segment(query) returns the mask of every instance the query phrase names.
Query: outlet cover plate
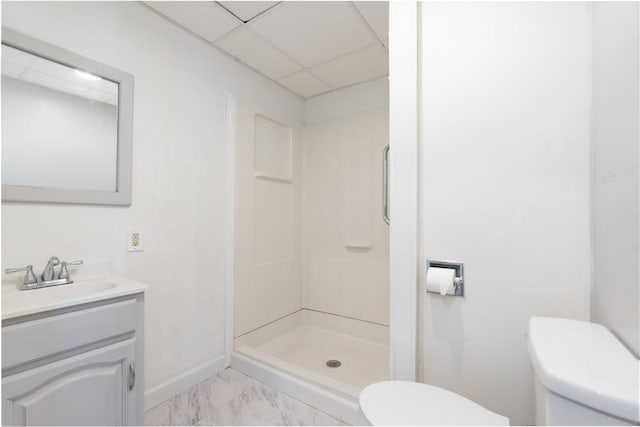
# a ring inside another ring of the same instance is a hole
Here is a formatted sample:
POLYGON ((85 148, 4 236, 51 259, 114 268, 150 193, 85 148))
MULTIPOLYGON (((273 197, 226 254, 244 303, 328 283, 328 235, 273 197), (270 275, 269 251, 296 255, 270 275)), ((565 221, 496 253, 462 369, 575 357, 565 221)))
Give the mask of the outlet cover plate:
POLYGON ((142 233, 140 227, 136 226, 130 226, 127 231, 127 252, 135 252, 143 250, 143 246, 142 233))

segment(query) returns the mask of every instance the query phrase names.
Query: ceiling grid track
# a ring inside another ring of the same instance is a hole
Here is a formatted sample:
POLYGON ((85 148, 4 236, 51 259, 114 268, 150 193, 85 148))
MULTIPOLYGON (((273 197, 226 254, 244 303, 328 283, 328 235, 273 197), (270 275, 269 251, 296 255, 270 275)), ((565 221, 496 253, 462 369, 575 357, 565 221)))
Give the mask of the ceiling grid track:
POLYGON ((387 52, 388 52, 388 50, 385 45, 383 40, 380 39, 377 34, 366 19, 362 14, 355 4, 354 1, 349 1, 348 3, 352 8, 363 24, 368 29, 370 33, 387 52))
POLYGON ((388 48, 382 37, 387 31, 388 10, 386 2, 363 2, 357 6, 354 1, 331 2, 315 2, 308 13, 298 2, 269 2, 262 7, 259 2, 210 1, 191 7, 187 1, 183 7, 176 2, 142 2, 145 6, 175 25, 204 41, 229 57, 305 99, 388 76, 388 48), (305 50, 299 39, 292 39, 296 24, 310 35, 310 48, 305 50), (330 31, 325 41, 322 31, 330 31), (314 49, 316 45, 320 48, 317 54, 314 49))
POLYGON ((270 10, 283 3, 282 0, 278 2, 248 19, 249 20, 244 20, 228 8, 221 2, 219 1, 214 2, 216 3, 229 13, 235 17, 237 19, 243 23, 246 24, 266 13, 270 10))
MULTIPOLYGON (((270 80, 297 97, 305 99, 292 90, 277 81, 270 78, 260 71, 241 61, 229 53, 217 46, 212 42, 183 25, 175 21, 169 17, 163 14, 141 0, 137 2, 144 7, 168 22, 186 32, 210 46, 220 53, 232 60, 239 63, 255 72, 256 73, 270 80)), ((236 28, 230 32, 232 32, 238 29, 236 28)))

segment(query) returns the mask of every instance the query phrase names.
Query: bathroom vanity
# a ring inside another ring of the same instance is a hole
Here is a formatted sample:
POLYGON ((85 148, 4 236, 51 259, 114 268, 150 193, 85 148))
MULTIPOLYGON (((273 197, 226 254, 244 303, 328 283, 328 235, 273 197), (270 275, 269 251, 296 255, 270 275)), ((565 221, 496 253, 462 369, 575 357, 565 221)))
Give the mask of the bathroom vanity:
MULTIPOLYGON (((72 279, 68 268, 83 261, 62 261, 53 255, 48 261, 43 272, 36 276, 32 266, 5 269, 5 274, 25 273, 21 278, 5 277, 2 286, 2 425, 142 425, 144 421, 144 355, 143 312, 145 284, 110 275, 107 268, 89 268, 76 271, 72 279)), ((2 31, 3 176, 2 201, 127 206, 131 204, 133 104, 133 76, 123 71, 3 26, 2 31), (24 166, 24 158, 32 167, 27 170, 24 166), (61 165, 81 165, 81 167, 61 167, 61 165), (13 129, 4 127, 12 123, 13 129)))
POLYGON ((126 279, 107 275, 102 276, 77 280, 72 284, 41 289, 21 291, 13 284, 2 284, 2 425, 144 425, 144 292, 148 285, 126 279))

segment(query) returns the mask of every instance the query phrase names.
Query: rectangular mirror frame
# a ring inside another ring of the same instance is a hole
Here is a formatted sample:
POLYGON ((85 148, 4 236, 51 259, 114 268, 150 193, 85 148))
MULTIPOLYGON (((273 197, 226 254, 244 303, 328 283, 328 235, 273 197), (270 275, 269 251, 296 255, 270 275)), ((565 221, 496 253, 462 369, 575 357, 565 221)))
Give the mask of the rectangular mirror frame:
POLYGON ((116 192, 12 185, 2 185, 2 201, 19 202, 35 202, 103 205, 131 205, 132 149, 133 119, 133 93, 134 77, 129 74, 66 50, 7 28, 2 26, 2 43, 43 58, 79 69, 118 83, 118 108, 116 192))

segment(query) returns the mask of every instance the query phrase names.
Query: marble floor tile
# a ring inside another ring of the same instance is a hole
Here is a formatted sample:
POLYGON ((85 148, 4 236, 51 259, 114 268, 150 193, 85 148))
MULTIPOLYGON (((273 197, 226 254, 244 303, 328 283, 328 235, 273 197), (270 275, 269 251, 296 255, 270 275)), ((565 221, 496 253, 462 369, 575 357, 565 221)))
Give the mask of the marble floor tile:
POLYGON ((277 416, 271 423, 275 425, 302 425, 306 426, 341 425, 345 425, 344 423, 302 402, 292 398, 280 392, 279 408, 279 412, 277 416))
POLYGON ((170 411, 169 402, 165 402, 145 412, 145 425, 168 425, 171 418, 170 411))
POLYGON ((323 425, 346 425, 346 424, 316 409, 246 375, 229 368, 146 412, 144 425, 323 425))

